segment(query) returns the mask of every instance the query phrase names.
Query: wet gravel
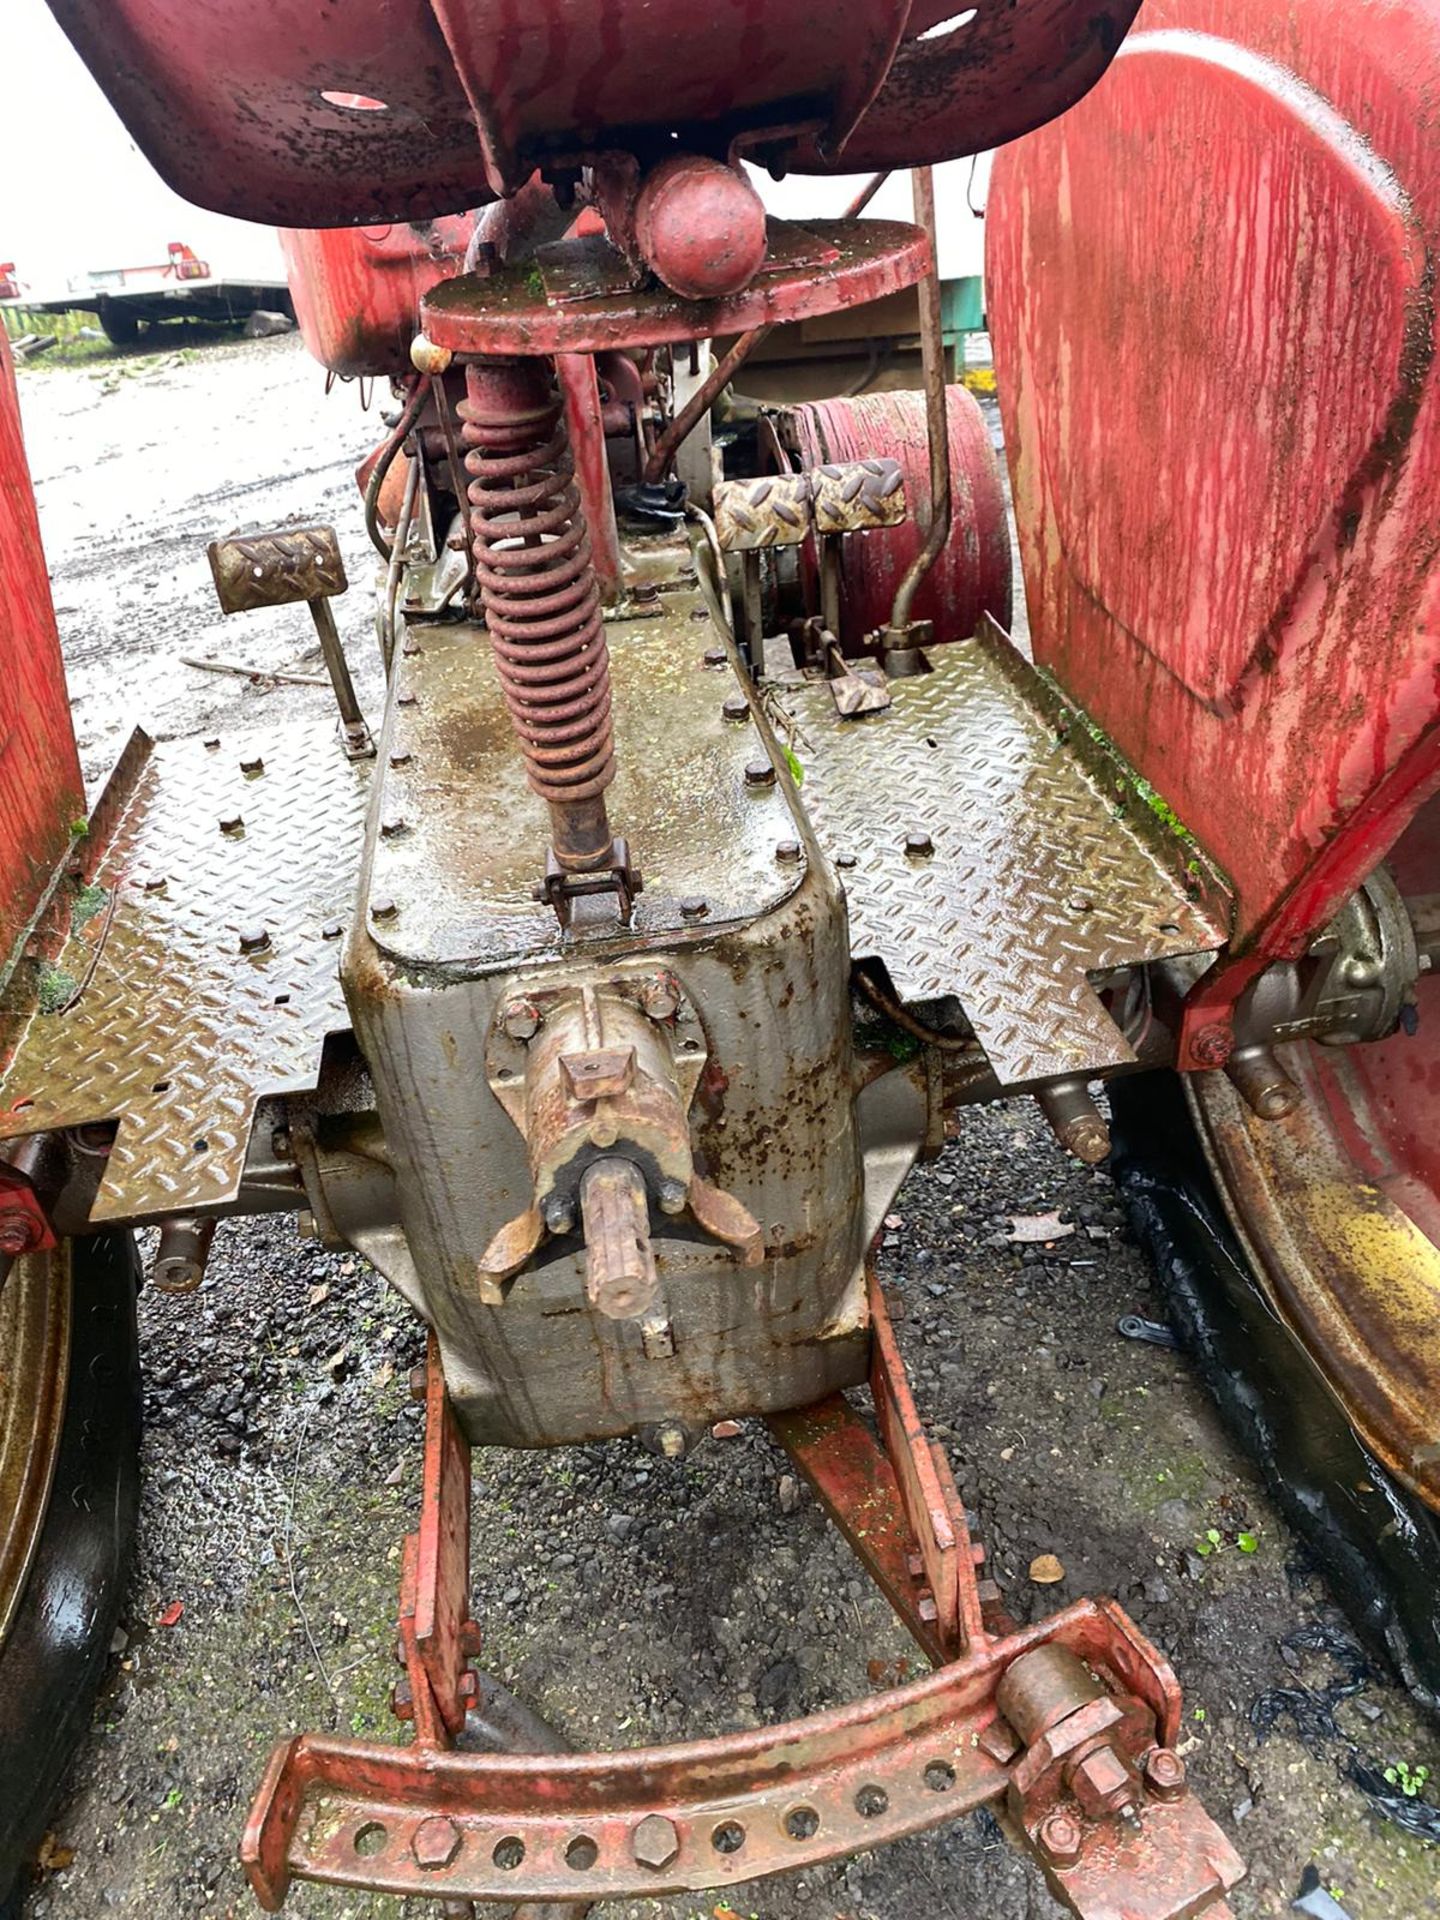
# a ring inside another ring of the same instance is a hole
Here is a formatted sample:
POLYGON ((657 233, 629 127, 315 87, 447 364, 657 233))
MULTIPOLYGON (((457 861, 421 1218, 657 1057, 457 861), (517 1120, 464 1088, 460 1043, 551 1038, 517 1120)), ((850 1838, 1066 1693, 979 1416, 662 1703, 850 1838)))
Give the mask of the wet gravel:
MULTIPOLYGON (((1440 1855, 1379 1817, 1347 1772, 1353 1758, 1439 1770, 1434 1730, 1376 1667, 1335 1707, 1333 1729, 1279 1706, 1265 1735, 1250 1712, 1330 1685, 1350 1636, 1328 1592, 1233 1449, 1182 1355, 1120 1337, 1120 1316, 1163 1312, 1107 1179, 1062 1157, 1031 1106, 969 1112, 956 1139, 906 1186, 881 1253, 921 1411, 946 1443, 1011 1611, 1029 1620, 1080 1594, 1114 1593, 1175 1663, 1186 1688, 1185 1758, 1204 1799, 1251 1864, 1232 1905, 1239 1920, 1285 1912, 1311 1862, 1354 1920, 1440 1915, 1440 1855), (1012 1216, 1057 1212, 1068 1229, 1046 1246, 1011 1242, 1012 1216), (1038 1554, 1057 1555, 1065 1577, 1042 1589, 1027 1572, 1038 1554)), ((197 1295, 141 1297, 148 1424, 137 1571, 107 1682, 27 1911, 36 1920, 251 1914, 233 1850, 250 1796, 273 1741, 307 1724, 399 1738, 388 1708, 399 1542, 416 1512, 421 1417, 406 1383, 424 1348, 415 1320, 361 1259, 299 1241, 289 1220, 224 1225, 197 1295)), ((577 1745, 632 1744, 777 1722, 916 1672, 915 1651, 762 1429, 751 1423, 673 1464, 626 1443, 537 1454, 477 1453, 474 1563, 487 1666, 577 1745)), ((276 666, 314 662, 302 608, 223 624, 208 600, 207 538, 292 515, 336 519, 355 579, 367 577, 350 472, 376 431, 347 396, 320 398, 320 378, 292 340, 223 349, 169 366, 146 360, 110 391, 79 369, 26 373, 23 402, 92 777, 124 734, 113 686, 149 694, 165 731, 278 717, 316 696, 194 676, 177 655, 212 651, 276 666)), ((1060 1910, 985 1814, 849 1862, 708 1895, 596 1909, 600 1920, 752 1915, 770 1920, 1048 1920, 1060 1910)), ((298 1887, 287 1911, 378 1920, 432 1909, 363 1895, 298 1887)), ((341 605, 356 665, 374 654, 362 589, 341 605)))

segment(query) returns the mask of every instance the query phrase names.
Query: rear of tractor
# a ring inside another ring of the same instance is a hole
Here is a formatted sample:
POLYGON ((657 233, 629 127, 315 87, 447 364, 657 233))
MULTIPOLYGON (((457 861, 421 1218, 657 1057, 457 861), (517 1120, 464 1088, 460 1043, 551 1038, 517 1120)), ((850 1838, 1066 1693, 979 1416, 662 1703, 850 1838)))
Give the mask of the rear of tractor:
POLYGON ((1435 1187, 1401 1087, 1423 1067, 1430 942, 1424 804, 1436 786, 1437 577, 1424 509, 1438 454, 1428 271, 1440 186, 1418 129, 1440 55, 1434 0, 1392 9, 1403 60, 1315 0, 1282 48, 1258 5, 1156 7, 1121 47, 1132 9, 1035 4, 949 17, 935 4, 844 8, 817 38, 797 2, 730 19, 547 0, 519 23, 480 0, 298 13, 293 5, 51 2, 150 154, 194 198, 283 225, 306 340, 334 374, 393 382, 392 430, 362 469, 387 696, 373 734, 359 708, 328 603, 347 578, 329 528, 217 539, 210 557, 226 611, 308 601, 336 692, 340 723, 158 746, 137 737, 78 838, 73 757, 29 511, 6 582, 32 737, 1 770, 29 807, 0 852, 14 867, 1 1124, 12 1236, 8 1303, 45 1262, 140 1222, 161 1227, 153 1284, 193 1290, 219 1217, 292 1208, 326 1244, 363 1252, 430 1327, 423 1506, 402 1558, 396 1711, 414 1735, 401 1747, 302 1733, 276 1748, 242 1842, 257 1899, 275 1911, 296 1877, 467 1902, 582 1902, 722 1886, 854 1851, 993 1803, 1077 1915, 1221 1920, 1242 1863, 1185 1784, 1176 1676, 1112 1601, 1085 1601, 1017 1630, 915 1405, 867 1252, 906 1174, 978 1100, 1035 1098, 1068 1151, 1096 1162, 1110 1146, 1096 1082, 1179 1066, 1262 1275, 1376 1453, 1421 1497, 1434 1494, 1435 1187), (803 1722, 675 1747, 595 1754, 475 1751, 469 1725, 486 1690, 469 1576, 470 1448, 630 1437, 679 1459, 723 1416, 765 1417, 934 1664, 928 1678, 803 1722), (930 163, 1015 139, 996 167, 990 294, 1035 658, 1013 645, 1005 500, 975 403, 945 380, 930 163), (925 390, 734 414, 712 432, 712 406, 762 334, 916 287, 925 390), (768 222, 738 156, 784 170, 915 168, 915 221, 768 222))

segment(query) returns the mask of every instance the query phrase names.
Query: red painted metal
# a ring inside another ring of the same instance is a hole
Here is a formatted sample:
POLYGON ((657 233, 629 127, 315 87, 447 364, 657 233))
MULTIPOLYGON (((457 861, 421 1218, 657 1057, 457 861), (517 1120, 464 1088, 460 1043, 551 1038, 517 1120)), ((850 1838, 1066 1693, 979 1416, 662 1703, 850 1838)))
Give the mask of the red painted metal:
POLYGON ((0 1162, 0 1256, 8 1260, 55 1247, 58 1242, 45 1211, 28 1178, 16 1167, 0 1162))
POLYGON ((528 355, 603 351, 747 332, 764 324, 804 320, 879 298, 915 283, 927 270, 931 252, 922 232, 906 224, 884 221, 850 223, 816 220, 802 226, 770 221, 766 262, 751 284, 735 295, 702 302, 685 300, 664 288, 636 288, 631 263, 603 237, 583 236, 540 249, 532 264, 480 279, 463 277, 433 289, 422 302, 423 331, 434 345, 468 355, 528 355))
POLYGON ((22 443, 18 393, 8 344, 0 332, 0 975, 17 940, 24 934, 70 841, 73 822, 84 816, 84 792, 71 722, 62 660, 33 493, 22 443))
POLYGON ((1323 0, 1279 11, 1265 0, 1153 0, 1101 86, 1065 120, 997 158, 989 209, 989 299, 1036 655, 1111 736, 1231 877, 1237 896, 1236 946, 1292 955, 1389 847, 1440 778, 1440 573, 1435 564, 1434 502, 1440 494, 1440 383, 1435 370, 1429 274, 1440 238, 1440 154, 1429 124, 1440 77, 1440 0, 1341 5, 1323 0))
POLYGON ((776 164, 807 171, 904 165, 978 151, 1063 111, 1102 71, 1134 14, 1134 0, 1013 0, 1009 7, 983 7, 946 33, 946 8, 897 0, 832 7, 818 26, 811 0, 739 0, 735 6, 698 8, 683 0, 526 0, 367 0, 318 10, 311 0, 84 0, 49 0, 54 12, 158 171, 191 201, 245 218, 289 226, 335 226, 457 213, 515 189, 539 163, 563 170, 617 149, 656 159, 678 149, 721 154, 733 142, 776 164))
POLYGON ((400 377, 411 372, 410 346, 418 329, 417 314, 421 298, 433 286, 459 272, 476 222, 469 215, 448 217, 416 226, 404 223, 326 230, 284 230, 279 234, 296 316, 309 352, 324 365, 342 376, 400 377))
MULTIPOLYGON (((802 466, 859 460, 879 452, 901 463, 909 517, 900 526, 849 537, 842 544, 841 642, 853 651, 889 620, 898 585, 919 552, 930 517, 930 465, 924 396, 914 392, 895 392, 803 405, 792 410, 802 466)), ((915 594, 912 616, 933 622, 937 641, 971 637, 986 612, 1008 629, 1011 612, 1012 572, 1011 548, 1002 478, 983 414, 969 391, 954 385, 947 392, 953 516, 949 540, 915 594)))
POLYGON ((871 1380, 884 1448, 842 1399, 771 1421, 940 1670, 919 1682, 793 1724, 673 1747, 605 1753, 461 1754, 452 1745, 479 1683, 468 1663, 480 1636, 468 1613, 469 1455, 448 1405, 437 1344, 432 1337, 426 1373, 427 1435, 420 1528, 405 1541, 400 1643, 407 1670, 396 1708, 415 1728, 406 1749, 303 1733, 275 1749, 247 1824, 240 1854, 260 1905, 277 1912, 294 1878, 465 1901, 634 1899, 678 1890, 718 1887, 842 1855, 946 1821, 979 1804, 1003 1800, 1061 1896, 1084 1920, 1225 1920, 1224 1895, 1244 1867, 1186 1787, 1174 1754, 1182 1703, 1173 1670, 1113 1603, 1078 1602, 1046 1622, 997 1637, 981 1620, 975 1553, 944 1457, 919 1424, 880 1290, 871 1277, 870 1300, 876 1336, 871 1380))

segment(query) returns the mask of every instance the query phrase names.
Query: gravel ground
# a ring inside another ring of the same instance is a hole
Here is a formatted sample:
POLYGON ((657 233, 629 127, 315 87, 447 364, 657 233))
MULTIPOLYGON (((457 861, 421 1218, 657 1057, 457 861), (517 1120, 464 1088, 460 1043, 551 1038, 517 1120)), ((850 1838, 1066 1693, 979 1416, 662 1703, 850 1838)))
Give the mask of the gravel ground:
MULTIPOLYGON (((1439 1770, 1434 1729, 1357 1649, 1330 1595, 1231 1446, 1182 1356, 1120 1338, 1120 1315, 1161 1311, 1106 1177, 1068 1163, 1027 1104, 966 1114, 958 1138, 906 1187, 882 1256, 921 1410, 948 1445, 1012 1612, 1027 1620, 1076 1595, 1114 1593, 1175 1662, 1187 1690, 1186 1758, 1205 1799, 1251 1864, 1233 1903, 1238 1920, 1284 1912, 1312 1861, 1353 1920, 1440 1915, 1436 1854, 1379 1815, 1348 1774, 1354 1760, 1439 1770), (1059 1210, 1065 1229, 1048 1248, 1011 1244, 1010 1216, 1059 1210), (1041 1589, 1027 1575, 1038 1553, 1059 1556, 1064 1582, 1041 1589)), ((198 1296, 141 1298, 148 1424, 138 1569, 112 1668, 27 1911, 37 1920, 251 1914, 233 1848, 270 1744, 311 1724, 386 1738, 399 1543, 418 1500, 420 1417, 405 1384, 423 1344, 410 1314, 359 1258, 327 1254, 275 1220, 224 1226, 198 1296)), ((627 1445, 475 1457, 475 1602, 490 1668, 578 1745, 630 1744, 780 1721, 913 1672, 913 1649, 762 1430, 752 1425, 671 1465, 627 1445)), ((180 667, 182 652, 317 669, 303 608, 223 623, 213 609, 203 544, 217 534, 294 517, 335 520, 359 587, 339 608, 372 710, 376 689, 353 465, 379 432, 347 393, 322 399, 320 375, 288 340, 130 359, 102 371, 38 367, 21 380, 27 426, 90 778, 114 757, 133 704, 163 733, 264 721, 322 697, 298 688, 265 693, 180 667)), ((849 1863, 731 1890, 730 1907, 765 1920, 1049 1920, 1060 1911, 985 1814, 849 1863)), ((383 1920, 429 1908, 300 1887, 289 1912, 383 1920)), ((727 1915, 713 1895, 597 1909, 597 1920, 727 1915)))

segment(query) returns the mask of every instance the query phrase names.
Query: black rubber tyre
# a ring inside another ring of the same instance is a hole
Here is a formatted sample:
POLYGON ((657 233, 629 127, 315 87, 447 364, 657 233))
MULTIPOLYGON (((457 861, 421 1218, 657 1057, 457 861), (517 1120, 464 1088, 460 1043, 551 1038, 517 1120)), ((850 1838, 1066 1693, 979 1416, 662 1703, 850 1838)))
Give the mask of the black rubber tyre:
POLYGON ((1440 1519, 1394 1480, 1358 1439, 1311 1357, 1269 1305, 1230 1223, 1210 1172, 1177 1076, 1159 1073, 1117 1079, 1109 1088, 1114 1149, 1110 1165, 1138 1238, 1150 1254, 1167 1297, 1170 1318, 1238 1439, 1260 1468, 1278 1506, 1330 1578, 1337 1599, 1370 1645, 1388 1654, 1413 1697, 1431 1712, 1440 1712, 1440 1519))
POLYGON ((125 1231, 73 1242, 68 1263, 72 1299, 68 1378, 50 1491, 33 1556, 0 1651, 0 1920, 18 1915, 26 1890, 27 1874, 69 1759, 85 1730, 110 1647, 128 1575, 138 1508, 141 1403, 135 1308, 140 1269, 132 1235, 125 1231))
POLYGON ((114 345, 124 347, 136 344, 140 336, 140 319, 134 312, 123 304, 108 300, 101 300, 98 309, 99 323, 108 340, 114 345))

